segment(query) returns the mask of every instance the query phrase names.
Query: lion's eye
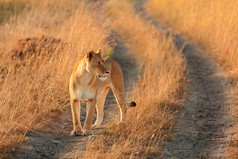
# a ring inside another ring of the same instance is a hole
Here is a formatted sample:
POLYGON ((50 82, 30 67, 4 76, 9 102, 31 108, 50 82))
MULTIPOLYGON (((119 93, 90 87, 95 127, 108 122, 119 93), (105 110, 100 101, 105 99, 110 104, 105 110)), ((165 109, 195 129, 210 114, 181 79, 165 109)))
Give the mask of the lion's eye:
POLYGON ((99 64, 101 64, 100 60, 98 63, 99 64))

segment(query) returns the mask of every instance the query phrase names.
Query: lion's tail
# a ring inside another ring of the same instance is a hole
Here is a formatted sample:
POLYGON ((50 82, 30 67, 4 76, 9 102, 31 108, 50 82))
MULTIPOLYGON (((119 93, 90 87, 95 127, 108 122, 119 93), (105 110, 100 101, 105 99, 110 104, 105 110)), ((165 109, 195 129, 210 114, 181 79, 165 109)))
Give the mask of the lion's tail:
POLYGON ((135 107, 136 105, 137 104, 133 101, 129 103, 126 103, 126 106, 131 107, 135 107))

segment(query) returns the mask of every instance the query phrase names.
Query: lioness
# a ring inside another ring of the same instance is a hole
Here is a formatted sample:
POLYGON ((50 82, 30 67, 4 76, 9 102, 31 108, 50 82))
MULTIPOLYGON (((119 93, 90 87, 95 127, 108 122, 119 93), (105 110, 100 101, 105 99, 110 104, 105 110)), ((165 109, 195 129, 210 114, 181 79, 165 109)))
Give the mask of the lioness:
MULTIPOLYGON (((91 135, 91 127, 95 109, 95 105, 97 112, 97 118, 93 127, 98 128, 102 122, 104 114, 104 104, 106 96, 110 88, 111 88, 120 109, 120 122, 124 123, 126 121, 127 113, 127 106, 124 101, 124 84, 122 71, 118 63, 112 59, 106 58, 103 59, 101 56, 101 49, 96 52, 92 51, 88 52, 75 66, 71 75, 70 79, 69 90, 70 94, 71 108, 73 120, 73 124, 74 128, 70 135, 76 136, 79 135, 91 135), (82 129, 80 121, 80 101, 87 101, 87 114, 83 130, 82 129)), ((131 102, 128 106, 136 106, 135 102, 131 102)))

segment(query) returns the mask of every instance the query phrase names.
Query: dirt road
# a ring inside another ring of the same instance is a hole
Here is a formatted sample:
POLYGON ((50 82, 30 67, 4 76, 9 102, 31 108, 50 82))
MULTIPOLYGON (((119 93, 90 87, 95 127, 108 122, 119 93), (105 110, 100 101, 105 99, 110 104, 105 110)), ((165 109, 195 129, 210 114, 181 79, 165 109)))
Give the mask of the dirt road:
MULTIPOLYGON (((227 130, 232 126, 232 122, 229 118, 229 108, 232 103, 232 97, 229 83, 215 62, 202 54, 202 50, 197 46, 184 39, 179 35, 174 35, 174 41, 178 49, 183 49, 182 52, 187 62, 187 67, 189 84, 187 98, 184 107, 180 112, 178 121, 174 131, 174 138, 162 149, 163 158, 179 158, 183 159, 188 158, 227 158, 225 151, 228 146, 227 130)), ((32 132, 28 135, 29 140, 28 143, 21 146, 20 150, 12 155, 15 158, 74 158, 75 156, 82 157, 86 149, 86 144, 92 140, 93 140, 96 135, 99 135, 97 130, 93 130, 95 135, 87 137, 73 137, 69 136, 70 132, 72 129, 72 122, 70 109, 65 113, 63 117, 56 118, 57 123, 47 125, 44 131, 32 132)), ((131 84, 137 75, 135 59, 129 56, 126 49, 123 45, 123 43, 119 43, 112 58, 116 59, 122 67, 125 83, 125 89, 129 88, 131 84)), ((119 113, 118 108, 112 92, 109 92, 105 105, 105 118, 103 124, 104 126, 119 113)), ((167 28, 156 22, 153 17, 149 16, 143 8, 144 0, 140 0, 135 6, 136 10, 144 17, 146 21, 150 21, 159 28, 165 30, 169 35, 173 33, 166 31, 167 28)), ((86 108, 84 104, 83 108, 84 116, 80 119, 84 121, 86 108)))
MULTIPOLYGON (((180 113, 181 119, 178 119, 177 125, 174 131, 175 133, 173 138, 169 144, 165 146, 161 153, 163 154, 163 158, 178 158, 182 159, 189 158, 193 159, 196 158, 227 158, 226 150, 229 146, 228 141, 228 130, 233 124, 231 118, 230 107, 232 103, 232 94, 230 88, 229 81, 225 78, 223 73, 216 63, 204 55, 199 47, 177 34, 173 36, 175 44, 178 49, 183 49, 182 52, 187 62, 187 67, 189 84, 187 98, 183 109, 180 113)), ((140 0, 135 6, 137 10, 146 20, 151 22, 159 28, 173 35, 173 33, 164 26, 160 24, 143 9, 143 6, 146 1, 144 0, 140 0)))

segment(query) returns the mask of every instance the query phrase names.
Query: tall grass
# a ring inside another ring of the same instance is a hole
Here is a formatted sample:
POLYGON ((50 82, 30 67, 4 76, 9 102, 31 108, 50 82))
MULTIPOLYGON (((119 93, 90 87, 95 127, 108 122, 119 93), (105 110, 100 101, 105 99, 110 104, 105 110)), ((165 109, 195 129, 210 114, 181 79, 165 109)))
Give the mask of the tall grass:
POLYGON ((238 1, 234 0, 228 1, 224 0, 214 1, 196 0, 190 1, 182 0, 178 1, 174 0, 149 0, 148 6, 153 13, 159 18, 171 25, 179 31, 187 35, 194 40, 199 42, 206 48, 208 53, 213 56, 226 68, 228 72, 231 77, 237 79, 238 75, 238 44, 237 46, 238 40, 237 41, 238 28, 237 26, 238 22, 238 11, 237 13, 238 5, 238 1))
POLYGON ((150 24, 144 20, 137 14, 135 12, 132 4, 125 1, 111 0, 103 7, 107 17, 111 18, 112 28, 119 32, 129 48, 129 52, 137 58, 141 67, 141 74, 138 78, 138 83, 132 88, 129 98, 135 100, 137 104, 137 107, 128 111, 128 118, 126 126, 113 127, 106 130, 102 131, 102 137, 89 145, 85 158, 129 158, 142 158, 158 156, 162 145, 164 144, 171 134, 171 130, 174 123, 174 111, 182 104, 181 95, 181 91, 184 85, 184 63, 183 58, 179 52, 175 48, 171 39, 159 31, 150 24))
POLYGON ((92 7, 88 2, 84 2, 72 0, 48 1, 44 0, 42 1, 28 1, 32 8, 23 16, 19 16, 14 20, 7 21, 1 26, 0 49, 0 107, 0 153, 10 150, 15 147, 20 143, 25 140, 25 134, 29 131, 41 128, 48 119, 49 114, 60 113, 69 106, 68 85, 68 81, 73 67, 76 62, 85 55, 88 50, 102 48, 104 52, 110 48, 108 38, 110 33, 107 22, 103 22, 97 14, 90 8, 92 7), (19 51, 14 54, 13 48, 19 51), (24 43, 30 46, 27 48, 24 43))
POLYGON ((29 3, 26 2, 26 0, 0 0, 0 24, 2 24, 7 21, 11 19, 11 18, 15 19, 14 18, 19 15, 25 10, 29 9, 30 7, 29 3))
MULTIPOLYGON (((186 35, 193 40, 200 43, 204 48, 206 53, 214 58, 224 69, 230 79, 232 80, 235 91, 238 95, 238 40, 238 11, 238 1, 234 0, 212 0, 208 1, 204 0, 193 0, 189 1, 185 0, 150 0, 147 5, 150 11, 159 19, 170 25, 178 31, 186 35)), ((235 145, 232 153, 237 156, 238 152, 237 145, 238 145, 237 138, 235 135, 231 145, 235 145)), ((233 111, 236 121, 238 116, 237 102, 233 105, 233 111)), ((238 126, 236 126, 233 133, 237 134, 238 130, 238 126)), ((237 100, 237 95, 235 97, 237 100)))

